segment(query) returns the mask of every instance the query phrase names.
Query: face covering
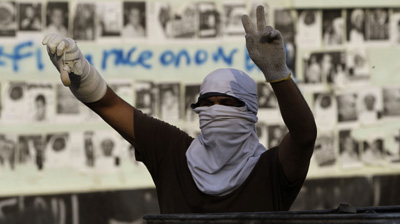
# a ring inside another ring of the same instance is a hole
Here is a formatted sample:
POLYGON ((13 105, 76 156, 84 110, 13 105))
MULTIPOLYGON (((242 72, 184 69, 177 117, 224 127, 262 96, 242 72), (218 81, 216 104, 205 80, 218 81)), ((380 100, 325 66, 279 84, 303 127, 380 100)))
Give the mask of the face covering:
POLYGON ((241 71, 233 69, 219 69, 209 74, 203 82, 200 92, 200 97, 205 94, 210 93, 222 93, 236 98, 244 102, 246 106, 238 107, 234 107, 219 105, 215 105, 208 107, 195 107, 194 110, 199 116, 201 133, 191 144, 186 153, 187 160, 189 169, 198 188, 202 192, 211 195, 218 196, 222 196, 230 193, 239 187, 246 179, 253 169, 262 153, 266 151, 265 147, 259 143, 255 127, 257 120, 257 90, 255 82, 245 73, 241 71))

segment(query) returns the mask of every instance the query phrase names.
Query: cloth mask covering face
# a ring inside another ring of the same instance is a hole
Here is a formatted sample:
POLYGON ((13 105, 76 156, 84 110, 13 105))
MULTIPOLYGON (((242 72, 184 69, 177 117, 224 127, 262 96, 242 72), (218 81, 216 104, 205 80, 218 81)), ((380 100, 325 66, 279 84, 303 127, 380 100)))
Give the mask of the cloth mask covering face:
POLYGON ((219 105, 215 105, 208 107, 197 107, 193 109, 199 116, 201 133, 192 143, 186 153, 189 168, 198 189, 202 192, 210 195, 221 196, 231 193, 241 185, 247 178, 253 169, 262 153, 266 151, 265 147, 259 143, 255 127, 257 120, 257 101, 256 86, 254 82, 248 75, 241 71, 233 69, 220 69, 211 73, 205 79, 201 88, 200 94, 204 94, 208 92, 215 92, 222 93, 233 96, 245 102, 245 106, 241 107, 234 107, 219 105), (202 91, 207 83, 214 85, 214 89, 207 86, 207 91, 202 91))

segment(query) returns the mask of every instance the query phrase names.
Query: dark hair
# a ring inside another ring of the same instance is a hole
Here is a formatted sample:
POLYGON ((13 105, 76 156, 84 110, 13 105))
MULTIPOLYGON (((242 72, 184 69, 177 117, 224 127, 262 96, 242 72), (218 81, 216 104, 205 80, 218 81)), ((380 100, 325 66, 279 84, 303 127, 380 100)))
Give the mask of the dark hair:
POLYGON ((43 94, 40 94, 36 96, 35 101, 42 101, 45 105, 46 101, 46 100, 43 94))

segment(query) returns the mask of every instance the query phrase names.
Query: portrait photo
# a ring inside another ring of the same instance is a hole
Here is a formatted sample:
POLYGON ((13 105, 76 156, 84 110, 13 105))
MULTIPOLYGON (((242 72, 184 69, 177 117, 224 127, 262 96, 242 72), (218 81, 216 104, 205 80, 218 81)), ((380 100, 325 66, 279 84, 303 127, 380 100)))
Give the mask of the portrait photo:
POLYGON ((94 40, 96 35, 95 30, 95 25, 96 17, 95 15, 96 11, 95 6, 97 6, 93 3, 79 3, 76 5, 74 17, 73 19, 72 34, 73 39, 78 40, 94 40))
POLYGON ((12 37, 16 35, 17 25, 17 13, 16 6, 15 2, 11 1, 7 2, 0 2, 0 37, 12 37))
POLYGON ((359 143, 353 138, 351 134, 351 130, 340 130, 339 133, 339 144, 340 162, 343 168, 354 168, 359 167, 363 164, 361 164, 361 159, 359 143))
POLYGON ((41 31, 42 29, 42 4, 40 3, 20 3, 19 6, 19 30, 22 31, 41 31))
POLYGON ((386 43, 389 39, 389 12, 388 8, 376 8, 374 9, 368 9, 367 12, 366 32, 367 40, 372 41, 386 41, 386 43))
POLYGON ((357 8, 353 8, 355 9, 347 9, 346 14, 347 12, 346 28, 347 26, 347 39, 350 45, 359 45, 364 43, 366 39, 365 36, 366 17, 365 13, 365 9, 357 8))
POLYGON ((199 17, 199 29, 198 34, 200 38, 211 38, 216 37, 220 35, 221 22, 221 18, 220 14, 217 10, 215 3, 207 2, 201 2, 196 6, 198 7, 199 17))
POLYGON ((181 116, 180 109, 181 102, 180 101, 181 97, 180 96, 180 84, 178 83, 163 83, 158 85, 159 97, 160 101, 159 102, 160 113, 160 117, 162 120, 171 121, 171 122, 179 120, 181 116))
POLYGON ((345 33, 344 27, 345 23, 344 19, 342 15, 342 10, 338 9, 336 10, 323 10, 322 15, 323 15, 322 22, 322 38, 324 46, 336 46, 341 45, 344 43, 345 33))
POLYGON ((320 47, 322 43, 321 41, 322 25, 321 10, 298 10, 297 30, 296 37, 296 45, 303 47, 320 47))
POLYGON ((43 34, 56 33, 64 36, 68 36, 68 31, 69 7, 68 2, 48 2, 46 8, 46 27, 43 34))
POLYGON ((146 3, 144 2, 124 2, 123 4, 123 8, 124 16, 123 23, 124 25, 122 31, 122 36, 126 38, 142 38, 146 37, 146 28, 147 30, 146 23, 147 25, 146 18, 146 3))
POLYGON ((357 105, 357 94, 355 93, 346 93, 344 94, 340 94, 336 96, 337 104, 338 118, 338 122, 353 122, 358 120, 357 105))
POLYGON ((240 2, 233 2, 231 3, 227 3, 223 4, 224 16, 224 34, 227 36, 235 36, 244 35, 243 24, 242 26, 241 17, 242 14, 246 13, 246 8, 244 3, 240 2))
POLYGON ((96 16, 98 19, 96 29, 97 36, 101 38, 109 38, 118 37, 121 35, 121 31, 123 26, 123 13, 122 4, 119 2, 110 1, 102 2, 98 1, 96 4, 96 16))

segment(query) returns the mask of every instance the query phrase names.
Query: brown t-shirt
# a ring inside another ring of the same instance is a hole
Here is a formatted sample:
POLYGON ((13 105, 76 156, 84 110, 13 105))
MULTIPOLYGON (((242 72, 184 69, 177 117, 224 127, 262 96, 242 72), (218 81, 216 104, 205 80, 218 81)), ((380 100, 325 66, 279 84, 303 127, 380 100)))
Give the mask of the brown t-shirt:
POLYGON ((246 180, 239 187, 229 194, 222 196, 214 196, 205 194, 199 191, 193 179, 187 164, 185 153, 193 140, 188 134, 175 127, 164 122, 148 116, 135 109, 134 129, 136 138, 135 143, 136 159, 143 162, 149 171, 155 184, 161 213, 197 213, 250 212, 273 211, 289 210, 302 186, 305 177, 294 184, 289 184, 284 174, 278 158, 278 147, 273 148, 268 150, 262 154, 258 162, 246 180))

